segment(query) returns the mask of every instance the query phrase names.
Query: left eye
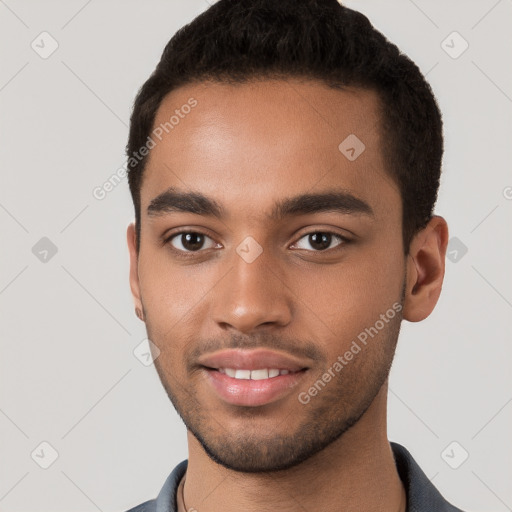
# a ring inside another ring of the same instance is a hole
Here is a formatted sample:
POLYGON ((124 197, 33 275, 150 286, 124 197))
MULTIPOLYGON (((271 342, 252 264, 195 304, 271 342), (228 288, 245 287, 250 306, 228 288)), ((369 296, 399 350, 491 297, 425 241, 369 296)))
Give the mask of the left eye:
POLYGON ((334 233, 318 231, 316 232, 312 232, 305 235, 294 245, 300 249, 305 249, 309 250, 309 247, 300 246, 300 240, 306 240, 306 244, 313 248, 315 252, 323 251, 337 246, 343 243, 349 241, 340 235, 334 233), (332 247, 331 246, 332 242, 337 240, 338 242, 332 247))

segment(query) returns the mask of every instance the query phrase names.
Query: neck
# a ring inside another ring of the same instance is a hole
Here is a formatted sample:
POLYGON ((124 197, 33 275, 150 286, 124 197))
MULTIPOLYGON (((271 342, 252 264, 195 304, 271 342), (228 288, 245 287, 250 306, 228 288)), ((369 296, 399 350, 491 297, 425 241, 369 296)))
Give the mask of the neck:
POLYGON ((255 512, 272 507, 281 512, 320 509, 326 512, 354 512, 362 510, 369 512, 406 512, 406 498, 404 489, 396 468, 391 447, 387 438, 386 415, 387 380, 362 418, 336 441, 306 461, 292 468, 272 473, 242 473, 230 470, 212 461, 192 434, 188 431, 189 458, 185 484, 178 494, 179 512, 192 509, 230 512, 255 512), (187 508, 183 509, 182 495, 187 508))

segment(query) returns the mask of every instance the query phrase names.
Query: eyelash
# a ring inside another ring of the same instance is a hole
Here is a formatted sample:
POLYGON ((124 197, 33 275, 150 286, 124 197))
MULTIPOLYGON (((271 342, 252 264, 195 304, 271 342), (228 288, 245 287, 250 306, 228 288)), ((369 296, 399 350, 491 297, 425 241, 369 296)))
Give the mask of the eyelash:
MULTIPOLYGON (((184 234, 197 234, 212 239, 209 235, 200 231, 196 231, 188 229, 184 229, 174 232, 163 240, 163 245, 169 245, 171 250, 179 257, 186 258, 194 257, 207 249, 200 249, 196 251, 183 251, 172 246, 171 241, 178 236, 184 234)), ((311 250, 307 250, 309 252, 321 254, 325 253, 329 253, 351 242, 352 240, 338 233, 332 231, 316 229, 308 232, 301 235, 293 245, 294 245, 300 240, 312 234, 316 234, 318 233, 331 235, 339 240, 339 244, 332 248, 317 251, 311 250)))

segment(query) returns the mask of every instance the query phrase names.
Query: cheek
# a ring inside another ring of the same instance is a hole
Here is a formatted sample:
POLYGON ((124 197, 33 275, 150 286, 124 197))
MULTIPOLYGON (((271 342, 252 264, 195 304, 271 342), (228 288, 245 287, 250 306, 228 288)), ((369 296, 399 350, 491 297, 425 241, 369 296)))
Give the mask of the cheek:
POLYGON ((182 319, 186 319, 187 315, 191 313, 194 307, 208 291, 208 273, 203 270, 199 271, 194 265, 179 265, 173 264, 165 253, 165 249, 153 253, 147 252, 139 261, 139 275, 142 299, 149 321, 154 325, 171 326, 182 319))
POLYGON ((300 298, 299 304, 303 304, 305 315, 309 308, 322 323, 329 327, 331 334, 339 335, 342 339, 355 335, 367 326, 371 325, 396 302, 400 300, 403 281, 403 255, 390 252, 380 257, 378 250, 354 253, 354 258, 337 265, 315 267, 307 271, 296 272, 294 280, 297 284, 297 294, 300 298))

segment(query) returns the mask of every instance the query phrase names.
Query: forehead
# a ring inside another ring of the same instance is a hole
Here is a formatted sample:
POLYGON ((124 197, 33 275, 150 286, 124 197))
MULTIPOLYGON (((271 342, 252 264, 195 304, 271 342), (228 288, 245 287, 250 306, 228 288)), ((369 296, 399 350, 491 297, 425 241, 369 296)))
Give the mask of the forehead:
POLYGON ((272 197, 297 194, 332 187, 341 188, 369 201, 388 196, 396 202, 397 186, 385 171, 382 153, 378 95, 374 91, 350 88, 345 90, 334 89, 317 82, 292 80, 269 80, 242 84, 204 83, 188 85, 173 91, 164 98, 156 114, 153 130, 155 145, 151 150, 144 177, 141 198, 144 212, 152 199, 170 187, 199 191, 226 202, 262 209, 272 197))

